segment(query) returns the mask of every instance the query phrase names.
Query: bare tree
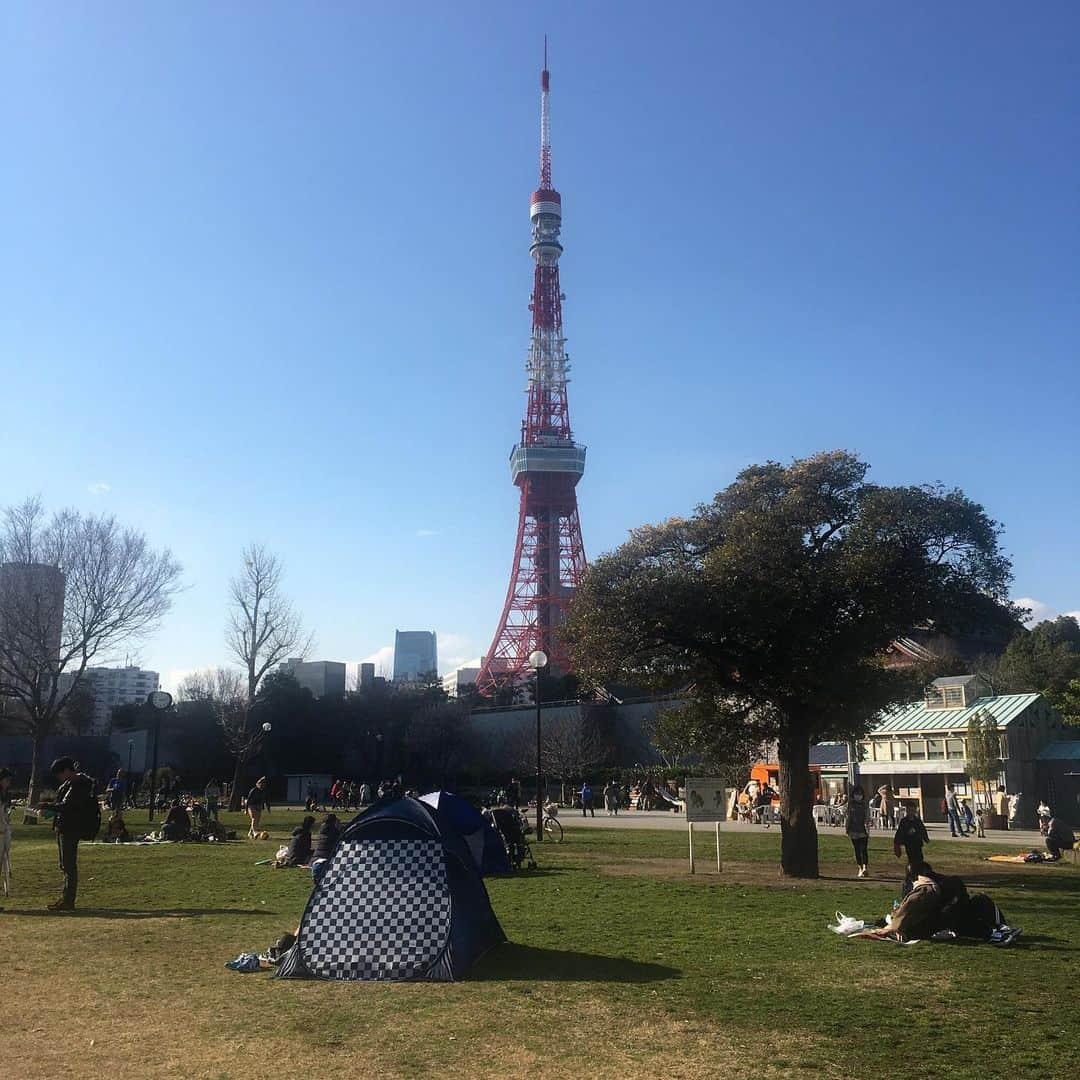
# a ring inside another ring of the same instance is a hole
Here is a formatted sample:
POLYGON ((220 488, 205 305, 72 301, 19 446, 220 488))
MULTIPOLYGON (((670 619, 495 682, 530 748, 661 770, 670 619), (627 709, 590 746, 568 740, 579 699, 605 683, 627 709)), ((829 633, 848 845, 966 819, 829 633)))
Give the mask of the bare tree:
POLYGON ((278 558, 261 545, 251 544, 243 552, 244 569, 230 583, 231 607, 226 638, 228 647, 244 669, 247 677, 246 700, 249 709, 254 701, 262 679, 273 667, 289 657, 304 657, 311 647, 312 638, 303 634, 300 614, 281 591, 282 568, 278 558))
POLYGON ((583 777, 589 768, 603 763, 607 757, 607 751, 597 732, 595 723, 584 717, 572 714, 561 714, 543 722, 541 759, 545 773, 561 780, 561 800, 565 802, 566 781, 583 777))
POLYGON ((223 741, 235 761, 233 783, 230 792, 230 808, 239 809, 240 785, 243 767, 258 751, 266 734, 260 724, 249 725, 249 713, 244 676, 232 669, 219 667, 191 673, 178 685, 177 696, 179 701, 196 702, 209 706, 221 732, 223 741))
POLYGON ((153 631, 170 607, 179 585, 180 566, 168 550, 154 551, 143 534, 120 526, 112 516, 83 515, 72 509, 48 515, 36 497, 4 510, 0 522, 0 698, 13 722, 30 736, 33 744, 28 804, 36 800, 41 755, 46 738, 52 733, 68 700, 79 690, 87 666, 112 659, 119 647, 153 631))
POLYGON ((249 731, 249 718, 262 680, 278 664, 290 657, 303 658, 311 648, 312 637, 303 633, 300 613, 280 589, 283 572, 279 559, 260 544, 251 544, 243 552, 244 570, 230 582, 231 605, 226 636, 227 645, 247 674, 242 713, 223 731, 237 760, 230 799, 230 809, 236 811, 240 806, 239 785, 243 766, 262 740, 262 729, 257 725, 249 731))

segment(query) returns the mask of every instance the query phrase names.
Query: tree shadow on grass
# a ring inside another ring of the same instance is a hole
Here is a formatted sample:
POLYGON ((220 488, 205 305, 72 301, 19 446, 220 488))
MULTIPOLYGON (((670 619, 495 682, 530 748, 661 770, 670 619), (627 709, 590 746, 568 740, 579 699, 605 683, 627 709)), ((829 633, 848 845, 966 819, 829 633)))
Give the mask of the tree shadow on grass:
POLYGON ((154 910, 77 908, 72 911, 53 912, 41 909, 0 909, 0 916, 43 917, 55 919, 92 918, 137 920, 142 919, 185 918, 201 916, 268 916, 277 914, 264 908, 256 909, 222 908, 169 908, 154 910))
POLYGON ((678 969, 662 965, 582 952, 535 947, 512 943, 505 943, 482 958, 470 974, 470 980, 484 981, 645 983, 677 978, 682 975, 678 969))

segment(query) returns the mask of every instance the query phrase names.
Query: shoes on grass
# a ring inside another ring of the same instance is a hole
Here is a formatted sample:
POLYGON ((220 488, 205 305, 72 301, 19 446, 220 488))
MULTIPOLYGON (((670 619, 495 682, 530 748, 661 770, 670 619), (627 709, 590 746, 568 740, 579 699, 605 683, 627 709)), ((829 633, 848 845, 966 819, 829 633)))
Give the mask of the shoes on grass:
POLYGON ((225 966, 232 970, 245 973, 259 970, 260 966, 260 959, 258 955, 254 953, 242 953, 234 960, 226 962, 225 966))
POLYGON ((989 943, 996 946, 1003 947, 1013 944, 1022 933, 1022 928, 1011 928, 1007 926, 1001 926, 992 931, 988 939, 989 943))

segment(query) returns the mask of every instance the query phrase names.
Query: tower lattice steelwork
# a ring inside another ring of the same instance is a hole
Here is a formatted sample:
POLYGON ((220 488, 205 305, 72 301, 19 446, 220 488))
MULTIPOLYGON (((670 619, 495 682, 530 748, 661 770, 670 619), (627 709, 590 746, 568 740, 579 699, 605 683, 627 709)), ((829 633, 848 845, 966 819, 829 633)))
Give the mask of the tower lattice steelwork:
POLYGON ((489 695, 500 685, 518 680, 527 672, 529 654, 538 648, 548 654, 553 674, 568 671, 568 659, 556 632, 574 589, 578 586, 586 566, 575 489, 584 472, 585 448, 574 442, 570 425, 567 390, 569 364, 563 334, 558 262, 561 254, 561 195, 552 187, 549 109, 549 75, 546 63, 541 75, 540 184, 529 200, 533 240, 530 249, 535 265, 531 304, 532 330, 526 366, 528 376, 527 401, 520 442, 510 452, 511 481, 521 489, 517 535, 511 577, 499 626, 478 678, 478 691, 489 695))

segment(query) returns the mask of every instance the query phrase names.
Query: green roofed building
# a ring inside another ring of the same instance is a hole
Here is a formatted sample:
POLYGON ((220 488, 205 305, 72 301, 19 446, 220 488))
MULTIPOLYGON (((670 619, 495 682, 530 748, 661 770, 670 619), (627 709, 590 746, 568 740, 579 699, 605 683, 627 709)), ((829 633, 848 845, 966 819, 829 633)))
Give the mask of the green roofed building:
POLYGON ((925 821, 944 821, 946 816, 940 807, 949 783, 962 798, 974 795, 968 772, 968 725, 975 714, 995 720, 1000 735, 1001 765, 999 780, 1008 795, 1022 794, 1021 820, 1029 823, 1036 803, 1045 794, 1037 790, 1041 771, 1035 764, 1044 748, 1075 730, 1064 723, 1040 693, 994 694, 979 676, 939 678, 928 687, 924 699, 881 712, 868 736, 860 742, 860 783, 871 793, 889 782, 903 802, 916 804, 925 821))

